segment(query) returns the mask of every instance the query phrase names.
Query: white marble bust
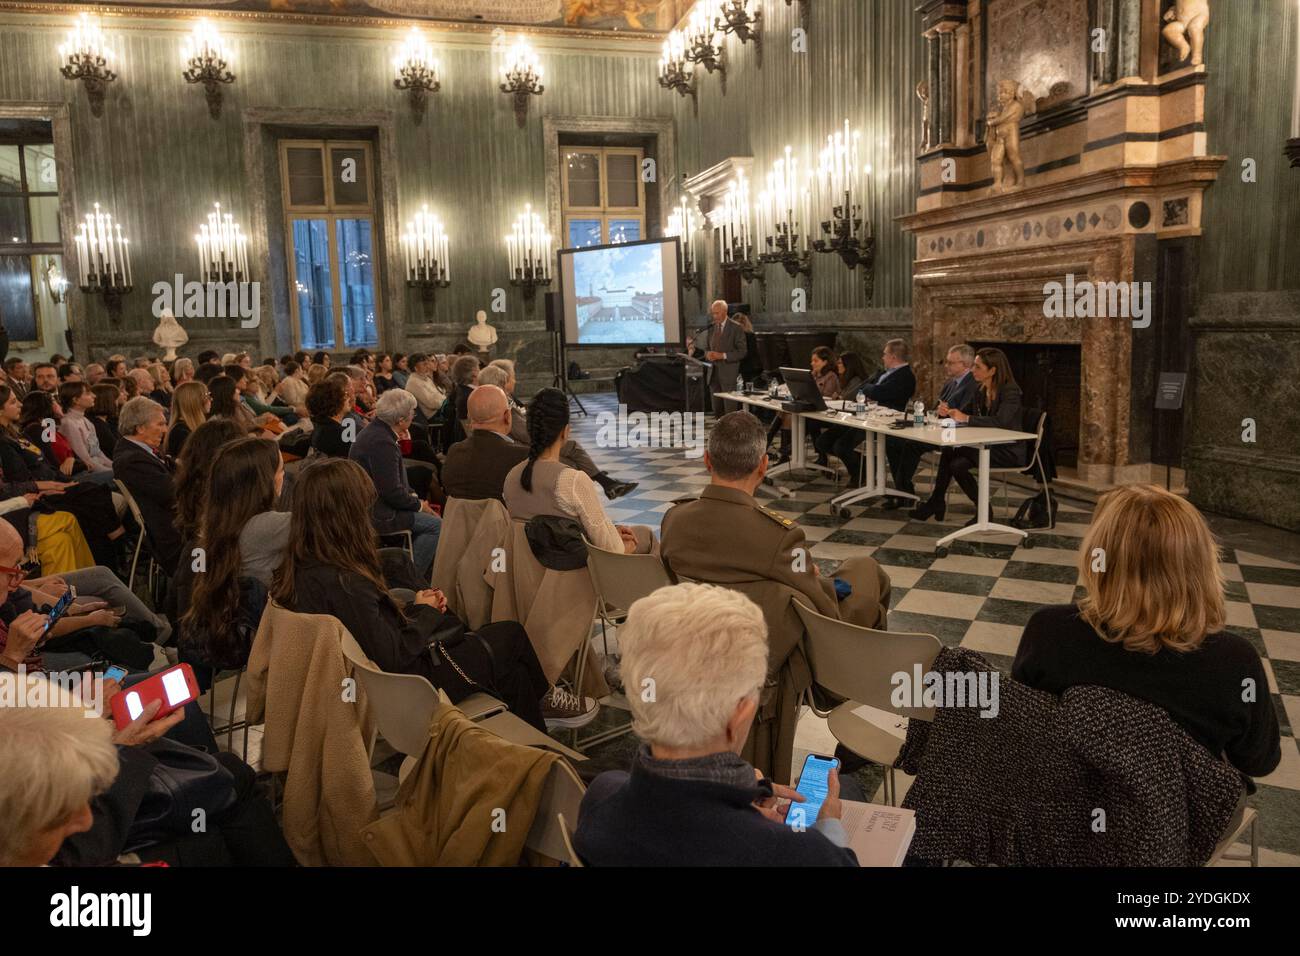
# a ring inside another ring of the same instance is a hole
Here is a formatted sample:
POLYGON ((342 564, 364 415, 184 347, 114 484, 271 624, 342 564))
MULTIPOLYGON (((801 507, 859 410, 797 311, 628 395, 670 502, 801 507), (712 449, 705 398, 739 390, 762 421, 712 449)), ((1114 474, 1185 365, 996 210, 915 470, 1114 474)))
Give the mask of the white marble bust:
POLYGON ((486 352, 497 342, 498 337, 495 329, 487 323, 487 313, 480 309, 476 314, 476 320, 475 325, 471 326, 468 332, 468 342, 481 352, 486 352))
POLYGON ((164 361, 171 361, 176 359, 176 349, 185 345, 189 339, 188 334, 178 322, 171 309, 164 308, 161 313, 159 323, 152 336, 152 341, 157 345, 166 349, 164 361))

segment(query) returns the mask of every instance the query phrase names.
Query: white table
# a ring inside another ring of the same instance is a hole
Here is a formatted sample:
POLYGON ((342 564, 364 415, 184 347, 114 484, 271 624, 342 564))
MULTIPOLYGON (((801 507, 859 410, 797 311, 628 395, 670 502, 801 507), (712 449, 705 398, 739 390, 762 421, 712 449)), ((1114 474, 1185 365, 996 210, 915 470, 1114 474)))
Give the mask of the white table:
POLYGON ((791 414, 791 426, 792 448, 790 461, 770 468, 767 472, 768 478, 786 472, 805 470, 815 470, 827 473, 833 477, 837 475, 836 469, 806 462, 805 445, 805 425, 802 413, 786 413, 781 406, 790 399, 770 399, 765 392, 748 395, 734 392, 720 393, 717 397, 725 401, 766 409, 778 414, 791 414))
POLYGON ((831 505, 841 509, 841 517, 847 517, 846 505, 884 495, 919 500, 918 496, 887 488, 886 437, 894 437, 927 445, 940 450, 945 447, 976 447, 979 453, 977 519, 975 524, 957 530, 937 541, 935 549, 943 552, 951 542, 972 535, 990 532, 1012 534, 1023 540, 1029 536, 1026 531, 990 521, 989 505, 990 451, 991 446, 1036 439, 1034 434, 994 428, 974 427, 945 428, 935 425, 894 429, 888 425, 855 418, 851 413, 828 411, 801 414, 811 420, 862 430, 867 441, 866 458, 866 483, 862 488, 851 490, 832 499, 831 505))

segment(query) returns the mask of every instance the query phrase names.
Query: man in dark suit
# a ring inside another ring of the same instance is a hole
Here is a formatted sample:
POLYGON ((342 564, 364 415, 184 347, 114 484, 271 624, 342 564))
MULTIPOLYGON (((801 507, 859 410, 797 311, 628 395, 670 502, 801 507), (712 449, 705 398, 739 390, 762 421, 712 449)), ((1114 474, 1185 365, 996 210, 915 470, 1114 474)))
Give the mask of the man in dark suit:
POLYGON ((748 349, 745 331, 738 323, 729 319, 727 302, 716 299, 709 308, 712 322, 707 334, 707 343, 695 343, 697 347, 693 353, 713 364, 709 382, 714 415, 719 418, 731 410, 726 403, 716 397, 719 393, 734 391, 741 363, 746 356, 748 349))
POLYGON ((124 483, 140 510, 155 558, 169 577, 176 571, 181 555, 182 542, 174 523, 174 489, 169 459, 159 454, 166 432, 166 416, 161 406, 148 398, 142 396, 131 399, 123 406, 118 421, 120 436, 113 453, 113 476, 124 483))
POLYGON ((467 405, 470 433, 467 438, 452 445, 446 456, 442 471, 443 487, 448 496, 463 499, 501 499, 505 477, 514 466, 528 457, 528 446, 511 439, 512 416, 504 390, 494 385, 480 384, 469 396, 467 405))
MULTIPOLYGON (((905 412, 916 389, 916 378, 910 363, 910 346, 904 339, 891 339, 885 344, 881 359, 883 367, 862 389, 868 398, 887 408, 905 412)), ((890 467, 894 485, 897 490, 913 493, 912 478, 916 467, 914 462, 909 472, 903 469, 909 454, 907 447, 910 443, 902 439, 886 437, 886 454, 890 467)), ((900 507, 905 499, 887 498, 883 506, 888 509, 900 507)))
MULTIPOLYGON (((947 416, 950 409, 956 409, 970 415, 978 398, 980 387, 971 372, 975 356, 974 348, 967 344, 958 344, 949 349, 945 361, 945 368, 949 378, 942 387, 936 412, 939 416, 947 416)), ((889 439, 899 445, 896 456, 893 448, 887 448, 891 463, 897 461, 895 472, 895 488, 915 493, 912 482, 921 457, 929 448, 918 443, 897 439, 889 439), (905 485, 899 482, 900 477, 905 479, 905 485)), ((883 507, 892 510, 909 503, 904 499, 890 497, 883 507)))
POLYGON ((374 418, 357 436, 348 456, 365 470, 374 484, 377 496, 372 511, 372 522, 379 535, 391 535, 407 531, 411 532, 414 563, 420 575, 427 580, 436 552, 442 522, 428 503, 417 496, 408 482, 397 435, 407 434, 418 406, 414 396, 400 388, 390 388, 380 395, 375 407, 374 418))

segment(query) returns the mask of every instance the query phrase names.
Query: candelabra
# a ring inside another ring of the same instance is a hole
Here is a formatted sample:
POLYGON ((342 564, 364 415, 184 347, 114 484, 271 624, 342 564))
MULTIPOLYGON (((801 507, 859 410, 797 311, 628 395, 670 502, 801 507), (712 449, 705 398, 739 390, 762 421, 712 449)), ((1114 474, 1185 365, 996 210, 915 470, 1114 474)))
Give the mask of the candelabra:
POLYGON ((501 78, 500 89, 502 93, 513 96, 517 125, 521 128, 525 127, 530 95, 543 95, 545 88, 542 84, 543 72, 535 54, 521 37, 507 54, 506 61, 501 70, 501 78))
POLYGON ((79 288, 85 294, 102 294, 111 319, 121 321, 121 297, 132 291, 132 276, 129 240, 123 236, 120 224, 114 224, 111 215, 100 212, 100 205, 96 202, 93 213, 87 213, 75 239, 78 259, 79 288))
POLYGON ((716 7, 715 3, 701 3, 696 6, 692 13, 683 37, 684 57, 690 62, 702 65, 711 74, 718 71, 725 85, 726 66, 725 61, 724 32, 719 28, 713 12, 716 7))
POLYGON ((410 105, 417 122, 424 116, 428 93, 438 93, 441 87, 438 71, 438 63, 433 57, 431 48, 418 28, 413 27, 399 53, 394 57, 393 64, 397 74, 393 84, 396 89, 409 91, 410 105))
POLYGON ((867 301, 873 299, 876 244, 869 221, 864 216, 864 203, 869 185, 870 167, 860 163, 860 132, 850 132, 847 119, 842 130, 827 138, 827 144, 820 154, 818 167, 813 177, 814 195, 813 207, 819 211, 829 208, 830 218, 820 222, 821 237, 812 244, 817 253, 838 255, 848 269, 853 270, 861 266, 867 301))
POLYGON ((206 223, 200 224, 199 231, 194 237, 198 251, 199 263, 198 281, 204 285, 248 282, 249 278, 247 251, 247 238, 231 214, 223 214, 219 203, 214 203, 213 211, 208 214, 206 223))
POLYGON ((762 10, 756 6, 756 0, 715 0, 714 9, 714 25, 725 34, 733 34, 739 39, 742 45, 752 41, 755 45, 759 65, 761 66, 762 50, 761 28, 763 19, 762 10))
POLYGON ((787 7, 796 2, 799 3, 800 26, 806 31, 807 30, 810 8, 812 0, 784 0, 787 7))
POLYGON ((700 273, 696 241, 697 223, 691 200, 683 194, 677 208, 670 214, 665 230, 665 235, 680 238, 682 253, 682 265, 680 280, 686 289, 702 290, 702 278, 700 273))
POLYGON ((809 247, 810 197, 809 190, 801 185, 799 177, 799 163, 790 146, 786 146, 784 157, 775 162, 767 177, 767 190, 760 195, 757 205, 758 230, 763 239, 763 250, 758 258, 765 264, 779 264, 793 280, 801 275, 808 277, 807 291, 811 291, 813 255, 809 247))
POLYGON ((106 84, 117 79, 117 73, 110 67, 116 56, 107 44, 97 19, 83 13, 64 44, 59 45, 58 51, 62 65, 60 71, 65 78, 71 80, 81 80, 85 86, 92 114, 97 117, 101 115, 106 84))
POLYGON ((426 204, 412 222, 408 223, 402 242, 405 257, 406 279, 408 287, 419 288, 426 303, 432 303, 437 290, 450 287, 450 275, 449 241, 439 217, 435 214, 431 214, 426 204))
POLYGON ((695 78, 694 69, 688 66, 684 39, 679 31, 673 31, 665 41, 659 67, 658 81, 660 86, 668 90, 675 90, 681 97, 690 96, 694 103, 696 113, 698 114, 697 84, 695 78))
POLYGON ((532 303, 537 289, 552 284, 551 261, 553 237, 546 229, 540 217, 532 211, 531 204, 526 204, 524 213, 517 217, 511 232, 504 240, 507 250, 511 285, 521 288, 526 302, 532 303))
POLYGON ((182 45, 181 57, 184 68, 182 74, 186 82, 192 84, 203 83, 210 116, 214 119, 220 115, 222 99, 221 86, 234 82, 235 76, 228 68, 229 54, 219 33, 205 20, 200 20, 189 37, 182 45))
POLYGON ((753 240, 748 181, 742 174, 729 185, 718 209, 710 214, 717 226, 719 238, 719 260, 723 271, 736 272, 745 282, 756 282, 760 285, 761 307, 765 307, 766 289, 764 269, 753 240))

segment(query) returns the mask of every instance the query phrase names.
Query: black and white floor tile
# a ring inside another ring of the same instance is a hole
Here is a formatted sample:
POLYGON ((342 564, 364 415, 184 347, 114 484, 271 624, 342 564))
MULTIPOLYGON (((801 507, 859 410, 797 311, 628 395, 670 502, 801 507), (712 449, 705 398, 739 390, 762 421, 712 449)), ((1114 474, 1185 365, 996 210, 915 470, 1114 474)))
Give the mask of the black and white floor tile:
MULTIPOLYGON (((933 542, 970 519, 975 508, 954 488, 944 523, 910 521, 905 511, 886 511, 873 502, 850 507, 847 521, 832 512, 827 501, 845 488, 824 474, 810 471, 777 476, 776 487, 761 490, 765 505, 800 523, 813 547, 814 558, 828 573, 849 557, 871 554, 887 570, 893 585, 889 629, 934 634, 947 645, 970 647, 1008 671, 1024 625, 1035 609, 1044 604, 1069 602, 1078 596, 1076 555, 1092 514, 1089 503, 1062 499, 1056 528, 1034 535, 1032 548, 998 535, 956 542, 947 557, 937 557, 933 542)), ((1259 811, 1263 863, 1300 866, 1300 755, 1294 730, 1300 726, 1300 564, 1253 552, 1229 548, 1224 555, 1230 628, 1250 640, 1264 659, 1271 694, 1283 732, 1283 761, 1275 772, 1260 780, 1252 803, 1259 811)), ((656 530, 673 501, 698 494, 709 479, 699 456, 688 458, 685 449, 600 448, 597 439, 599 415, 616 410, 613 395, 582 396, 588 415, 574 415, 574 437, 583 442, 597 464, 619 479, 640 482, 632 494, 607 504, 607 515, 617 523, 648 525, 656 530)), ((835 746, 823 723, 810 714, 800 723, 799 749, 816 750, 835 746)), ((1026 492, 1010 488, 1010 510, 1016 509, 1026 492)), ((994 506, 1005 516, 1000 489, 994 488, 994 506)), ((927 483, 923 464, 918 485, 927 483)), ((1300 555, 1298 540, 1290 557, 1300 555)))

